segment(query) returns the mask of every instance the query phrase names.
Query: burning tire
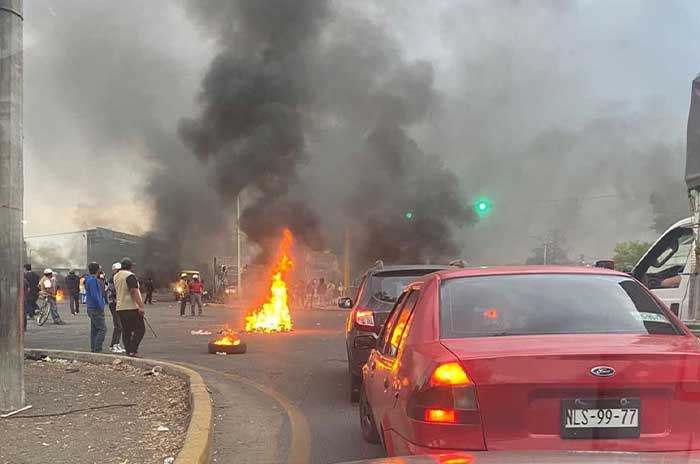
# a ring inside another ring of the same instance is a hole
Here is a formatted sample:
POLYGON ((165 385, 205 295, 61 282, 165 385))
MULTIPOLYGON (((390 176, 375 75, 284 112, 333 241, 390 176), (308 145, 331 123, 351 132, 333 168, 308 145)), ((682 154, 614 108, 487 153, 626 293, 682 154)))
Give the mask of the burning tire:
POLYGON ((217 344, 214 342, 210 342, 208 345, 208 351, 210 354, 214 354, 218 352, 221 352, 229 354, 241 354, 246 353, 247 349, 246 343, 240 340, 240 343, 235 345, 225 345, 217 344))

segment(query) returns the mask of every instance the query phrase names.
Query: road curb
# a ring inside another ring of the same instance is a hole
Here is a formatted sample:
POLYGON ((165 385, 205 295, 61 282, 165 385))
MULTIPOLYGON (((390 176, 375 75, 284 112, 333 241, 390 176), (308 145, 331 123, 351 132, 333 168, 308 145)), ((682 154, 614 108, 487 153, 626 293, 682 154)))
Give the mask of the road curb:
POLYGON ((192 369, 171 362, 95 353, 59 350, 25 348, 25 355, 36 356, 44 354, 53 358, 74 360, 96 364, 111 364, 114 359, 121 359, 124 363, 138 368, 149 369, 157 365, 161 367, 164 373, 172 375, 188 381, 190 389, 191 416, 187 430, 184 444, 177 456, 175 462, 181 464, 206 464, 210 462, 211 455, 213 428, 213 412, 211 396, 200 374, 192 369))

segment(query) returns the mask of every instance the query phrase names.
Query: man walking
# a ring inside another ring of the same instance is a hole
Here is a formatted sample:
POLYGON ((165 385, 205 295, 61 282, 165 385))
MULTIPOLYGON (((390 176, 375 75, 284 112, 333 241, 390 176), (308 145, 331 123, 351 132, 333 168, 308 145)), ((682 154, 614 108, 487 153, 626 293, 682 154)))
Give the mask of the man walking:
POLYGON ((198 307, 198 315, 201 316, 202 314, 202 304, 203 284, 200 280, 200 276, 196 274, 193 277, 193 281, 189 283, 189 290, 191 302, 191 315, 195 317, 195 305, 199 306, 198 307))
POLYGON ((120 341, 122 332, 121 321, 116 310, 117 305, 116 292, 114 282, 114 276, 121 270, 121 263, 117 262, 112 265, 112 276, 107 285, 107 301, 112 317, 113 325, 113 329, 110 346, 111 352, 117 354, 122 354, 127 351, 121 346, 120 341))
POLYGON ((72 315, 79 313, 80 293, 80 278, 76 274, 74 270, 71 270, 65 280, 66 287, 69 294, 69 298, 70 310, 72 315))
POLYGON ((54 324, 59 325, 65 325, 65 321, 62 321, 58 312, 56 297, 57 287, 55 278, 54 278, 52 269, 48 268, 44 270, 44 275, 39 282, 38 287, 39 291, 39 295, 47 300, 50 309, 50 313, 52 317, 54 324))
MULTIPOLYGON (((182 292, 180 304, 180 316, 183 317, 185 316, 185 311, 187 303, 190 299, 189 294, 189 281, 188 277, 186 273, 181 273, 181 280, 180 285, 182 289, 182 292)), ((192 308, 192 313, 194 316, 194 311, 192 308)))
POLYGON ((85 281, 86 305, 87 311, 91 324, 90 334, 91 352, 96 353, 101 353, 107 329, 106 328, 104 313, 104 301, 103 296, 104 290, 102 282, 98 277, 100 270, 99 263, 93 262, 88 265, 88 270, 89 274, 85 281))
POLYGON ((28 318, 34 318, 35 314, 38 309, 37 301, 39 294, 39 284, 40 278, 38 274, 32 270, 31 264, 25 264, 25 280, 27 288, 25 303, 25 311, 28 318))
POLYGON ((124 258, 121 263, 121 270, 114 277, 114 281, 117 303, 116 310, 119 316, 122 326, 122 336, 124 345, 128 356, 137 357, 140 343, 145 333, 145 327, 144 320, 145 314, 143 300, 139 289, 137 277, 132 271, 133 267, 133 262, 128 258, 124 258))
POLYGON ((152 278, 148 277, 145 282, 145 287, 146 295, 145 304, 153 305, 153 301, 152 301, 154 290, 154 283, 152 278))

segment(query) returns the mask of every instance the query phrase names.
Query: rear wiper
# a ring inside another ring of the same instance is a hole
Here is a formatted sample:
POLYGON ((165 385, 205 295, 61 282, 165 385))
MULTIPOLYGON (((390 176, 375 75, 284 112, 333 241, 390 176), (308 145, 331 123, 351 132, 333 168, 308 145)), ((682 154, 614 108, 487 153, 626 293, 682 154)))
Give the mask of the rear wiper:
POLYGON ((488 336, 494 337, 507 336, 516 335, 516 334, 509 332, 502 332, 498 333, 495 333, 488 336))

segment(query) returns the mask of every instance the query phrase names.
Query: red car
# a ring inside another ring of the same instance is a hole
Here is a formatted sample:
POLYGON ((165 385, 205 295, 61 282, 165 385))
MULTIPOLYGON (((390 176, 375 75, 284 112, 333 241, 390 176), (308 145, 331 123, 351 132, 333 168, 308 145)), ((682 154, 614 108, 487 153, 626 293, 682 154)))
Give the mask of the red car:
POLYGON ((363 371, 364 382, 359 406, 363 438, 372 443, 382 442, 389 456, 443 453, 461 450, 551 450, 660 451, 677 452, 700 449, 700 342, 661 302, 629 275, 599 268, 519 267, 452 269, 428 275, 407 287, 398 300, 363 371))

